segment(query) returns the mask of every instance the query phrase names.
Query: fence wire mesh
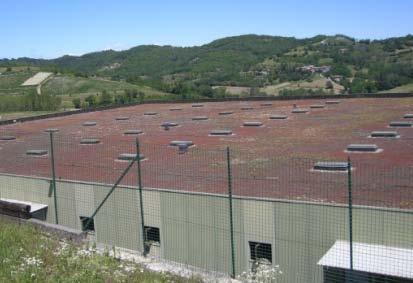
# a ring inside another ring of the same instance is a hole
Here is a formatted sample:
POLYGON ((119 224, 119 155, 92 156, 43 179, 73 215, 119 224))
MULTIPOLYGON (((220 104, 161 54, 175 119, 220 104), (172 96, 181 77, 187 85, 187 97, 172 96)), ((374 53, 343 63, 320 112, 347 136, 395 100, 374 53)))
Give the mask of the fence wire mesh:
MULTIPOLYGON (((48 204, 47 221, 56 222, 56 213, 61 225, 79 229, 92 230, 97 242, 129 249, 185 265, 235 276, 257 269, 258 259, 265 259, 270 266, 278 266, 283 273, 279 277, 280 282, 411 282, 413 275, 413 187, 413 167, 362 161, 352 157, 350 174, 346 168, 334 172, 314 168, 317 163, 326 159, 311 156, 311 141, 305 158, 292 152, 283 155, 284 139, 271 144, 279 147, 279 155, 268 154, 261 149, 229 147, 230 157, 228 164, 227 148, 221 147, 214 150, 207 150, 195 145, 181 150, 164 142, 175 137, 168 134, 152 143, 141 143, 138 153, 135 135, 123 135, 114 139, 101 127, 92 127, 81 133, 74 132, 70 135, 53 133, 54 156, 51 157, 49 133, 25 139, 26 132, 17 130, 2 130, 1 136, 12 136, 17 138, 0 142, 0 198, 48 204), (138 154, 142 154, 140 179, 143 193, 139 194, 138 154), (56 194, 53 193, 52 157, 56 174, 56 194), (124 174, 117 187, 113 185, 124 174), (130 171, 124 171, 131 164, 130 171), (35 150, 34 155, 27 152, 35 150)), ((130 122, 124 121, 123 128, 137 128, 130 122)))

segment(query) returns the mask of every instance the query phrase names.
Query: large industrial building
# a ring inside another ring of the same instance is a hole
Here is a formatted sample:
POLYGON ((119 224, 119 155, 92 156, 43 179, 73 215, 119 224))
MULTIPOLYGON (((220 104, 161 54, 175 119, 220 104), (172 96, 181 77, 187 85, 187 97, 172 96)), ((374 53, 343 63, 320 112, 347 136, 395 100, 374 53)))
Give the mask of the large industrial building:
POLYGON ((45 221, 56 223, 56 207, 59 224, 80 230, 87 223, 100 243, 141 251, 145 248, 150 255, 211 271, 239 274, 250 269, 257 258, 265 258, 283 271, 282 282, 329 282, 332 277, 343 283, 350 266, 349 234, 352 230, 353 269, 367 278, 388 278, 395 282, 413 280, 413 142, 413 98, 366 98, 331 100, 322 99, 164 104, 148 104, 0 126, 0 199, 30 202, 47 206, 45 221), (139 198, 137 165, 132 167, 92 220, 88 221, 137 152, 136 137, 140 140, 142 199, 139 198), (56 199, 53 191, 50 138, 46 129, 55 129, 53 143, 56 184, 56 199))

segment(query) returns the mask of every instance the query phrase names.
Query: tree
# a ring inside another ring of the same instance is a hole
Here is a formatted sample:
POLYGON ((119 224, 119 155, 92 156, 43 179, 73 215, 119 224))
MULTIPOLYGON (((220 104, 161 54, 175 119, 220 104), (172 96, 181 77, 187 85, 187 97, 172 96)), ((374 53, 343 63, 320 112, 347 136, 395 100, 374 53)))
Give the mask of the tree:
POLYGON ((330 81, 332 80, 327 80, 326 83, 326 89, 333 89, 334 87, 332 82, 330 81))
POLYGON ((103 90, 102 95, 101 93, 99 104, 102 105, 108 105, 112 104, 112 95, 110 94, 105 90, 103 90))
POLYGON ((81 107, 81 102, 80 98, 74 98, 72 101, 73 104, 76 109, 80 109, 81 107))
POLYGON ((95 95, 90 95, 85 98, 85 102, 87 102, 89 108, 90 107, 96 107, 97 103, 97 100, 95 95))
POLYGON ((81 104, 81 109, 85 109, 84 110, 89 108, 89 103, 87 101, 83 101, 81 104))
POLYGON ((140 103, 143 103, 144 102, 145 94, 144 92, 140 91, 138 92, 139 98, 140 103))

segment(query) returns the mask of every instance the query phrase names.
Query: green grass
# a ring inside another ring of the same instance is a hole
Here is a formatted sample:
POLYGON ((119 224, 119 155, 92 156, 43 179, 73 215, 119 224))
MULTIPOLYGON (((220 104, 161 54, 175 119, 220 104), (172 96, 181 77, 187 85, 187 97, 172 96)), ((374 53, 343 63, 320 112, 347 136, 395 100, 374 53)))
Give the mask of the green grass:
POLYGON ((88 94, 93 94, 100 93, 104 90, 114 94, 118 93, 122 93, 126 89, 135 89, 144 92, 146 96, 166 94, 148 87, 139 86, 125 82, 112 81, 108 80, 99 79, 91 78, 85 78, 70 76, 66 76, 58 75, 49 80, 42 88, 42 92, 54 95, 59 95, 75 97, 76 96, 80 96, 88 94))
POLYGON ((106 254, 95 253, 95 249, 82 247, 69 242, 63 242, 31 226, 24 225, 8 224, 0 221, 0 282, 92 282, 182 282, 186 282, 190 283, 201 282, 197 279, 188 279, 176 276, 166 273, 159 273, 148 271, 136 263, 119 260, 106 254))
POLYGON ((402 93, 413 92, 413 83, 408 84, 404 85, 388 90, 382 91, 384 93, 389 92, 398 93, 402 93))
POLYGON ((3 94, 18 94, 21 92, 23 92, 25 88, 21 87, 21 84, 26 80, 35 74, 35 72, 31 71, 21 71, 17 72, 10 72, 4 73, 0 75, 0 95, 3 94))

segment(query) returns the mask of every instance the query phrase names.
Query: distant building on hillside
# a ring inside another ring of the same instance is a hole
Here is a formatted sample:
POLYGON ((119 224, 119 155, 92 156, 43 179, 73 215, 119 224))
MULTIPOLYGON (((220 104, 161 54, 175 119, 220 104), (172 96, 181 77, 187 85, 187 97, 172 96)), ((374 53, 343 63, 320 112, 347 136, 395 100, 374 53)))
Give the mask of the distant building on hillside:
POLYGON ((46 72, 38 72, 33 76, 28 79, 24 82, 23 82, 21 86, 26 86, 31 87, 36 86, 37 88, 37 92, 40 96, 41 92, 41 85, 47 81, 53 74, 54 73, 46 72))
POLYGON ((326 73, 330 71, 331 70, 331 66, 325 66, 327 65, 320 66, 310 65, 307 65, 297 68, 302 71, 314 73, 326 73))

